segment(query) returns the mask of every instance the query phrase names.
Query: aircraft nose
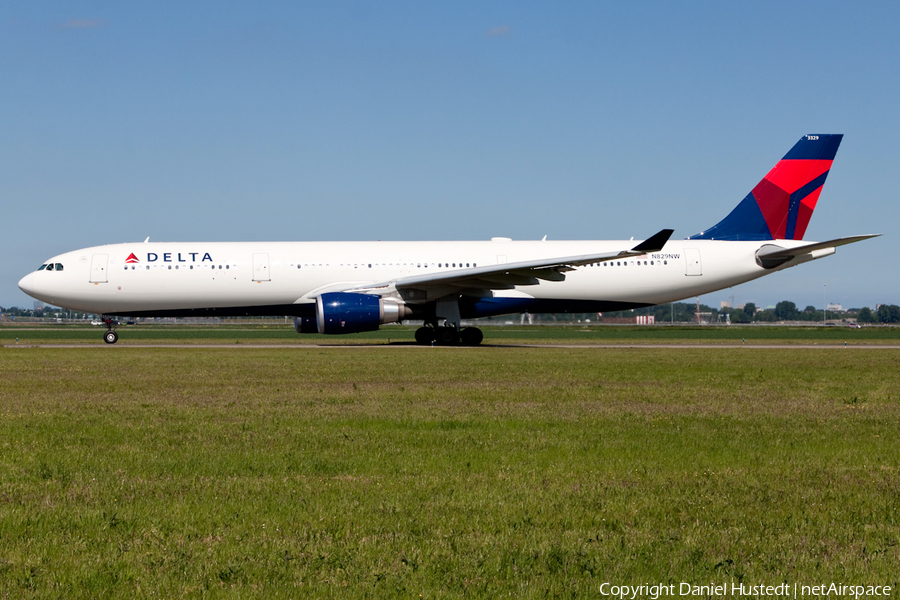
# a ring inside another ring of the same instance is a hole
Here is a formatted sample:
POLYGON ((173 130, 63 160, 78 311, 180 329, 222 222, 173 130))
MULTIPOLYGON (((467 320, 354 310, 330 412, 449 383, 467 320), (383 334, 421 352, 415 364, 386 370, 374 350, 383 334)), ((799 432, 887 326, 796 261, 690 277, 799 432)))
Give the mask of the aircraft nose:
POLYGON ((34 290, 32 281, 33 277, 33 273, 29 273, 18 282, 18 287, 25 293, 33 297, 33 290, 34 290))

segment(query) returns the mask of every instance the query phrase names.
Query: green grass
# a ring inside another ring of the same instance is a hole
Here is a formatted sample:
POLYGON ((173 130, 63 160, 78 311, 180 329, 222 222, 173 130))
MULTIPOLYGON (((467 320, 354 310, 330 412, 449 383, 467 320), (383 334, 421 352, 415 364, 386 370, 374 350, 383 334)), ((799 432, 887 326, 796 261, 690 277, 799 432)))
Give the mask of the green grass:
MULTIPOLYGON (((556 343, 579 344, 616 343, 690 343, 807 344, 900 344, 900 327, 867 327, 860 329, 836 327, 740 326, 619 326, 573 325, 569 326, 484 326, 485 344, 537 344, 556 343)), ((167 325, 141 324, 134 326, 120 326, 118 330, 122 344, 146 344, 161 343, 198 344, 221 343, 354 345, 359 344, 412 343, 415 327, 405 326, 386 326, 375 332, 344 335, 297 334, 291 325, 167 325)), ((105 328, 77 325, 5 325, 0 328, 0 344, 23 344, 74 343, 101 344, 105 328)))
POLYGON ((600 583, 818 582, 897 584, 900 553, 900 351, 649 349, 412 348, 401 352, 360 349, 181 349, 0 349, 0 598, 299 597, 598 597, 600 583))

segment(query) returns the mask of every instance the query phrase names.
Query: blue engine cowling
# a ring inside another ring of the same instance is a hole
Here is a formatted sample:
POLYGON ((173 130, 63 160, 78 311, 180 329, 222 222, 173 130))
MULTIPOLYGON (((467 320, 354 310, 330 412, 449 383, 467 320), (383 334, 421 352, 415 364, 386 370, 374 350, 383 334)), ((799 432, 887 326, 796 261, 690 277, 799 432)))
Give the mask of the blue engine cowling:
POLYGON ((324 293, 317 298, 317 323, 319 333, 330 334, 353 333, 378 330, 381 321, 381 299, 377 296, 353 293, 324 293))
POLYGON ((411 313, 405 305, 385 300, 378 296, 354 293, 337 292, 321 294, 317 299, 316 308, 316 318, 295 318, 295 328, 298 333, 312 333, 335 334, 354 333, 377 330, 381 324, 400 321, 411 313))

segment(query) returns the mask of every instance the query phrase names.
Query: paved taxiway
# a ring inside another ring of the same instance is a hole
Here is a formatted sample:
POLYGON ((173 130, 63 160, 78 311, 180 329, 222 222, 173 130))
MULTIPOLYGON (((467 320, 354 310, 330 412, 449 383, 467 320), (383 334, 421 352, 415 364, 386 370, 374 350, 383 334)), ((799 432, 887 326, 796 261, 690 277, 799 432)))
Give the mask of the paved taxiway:
MULTIPOLYGON (((481 348, 574 349, 701 349, 808 350, 812 349, 831 350, 900 350, 900 344, 856 344, 840 344, 483 344, 477 347, 463 346, 434 346, 434 348, 452 348, 462 350, 481 348)), ((181 349, 187 348, 200 349, 355 349, 406 348, 426 350, 433 347, 419 345, 414 342, 402 342, 363 344, 192 344, 126 344, 106 345, 102 343, 70 344, 3 344, 2 348, 46 348, 65 349, 90 348, 111 350, 122 349, 156 348, 181 349)))

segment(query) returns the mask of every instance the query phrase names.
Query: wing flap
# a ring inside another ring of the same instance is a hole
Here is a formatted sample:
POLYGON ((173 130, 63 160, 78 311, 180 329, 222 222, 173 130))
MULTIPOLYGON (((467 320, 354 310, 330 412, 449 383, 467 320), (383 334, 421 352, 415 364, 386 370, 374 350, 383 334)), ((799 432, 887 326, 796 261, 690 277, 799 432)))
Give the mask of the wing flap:
POLYGON ((538 285, 540 280, 556 282, 565 280, 565 272, 573 270, 578 267, 620 258, 640 255, 661 250, 673 232, 671 229, 664 229, 632 248, 618 251, 563 257, 547 258, 469 268, 403 277, 397 279, 371 284, 348 287, 343 291, 354 291, 372 293, 383 293, 390 289, 420 288, 438 286, 449 286, 459 288, 509 289, 513 285, 538 285))

